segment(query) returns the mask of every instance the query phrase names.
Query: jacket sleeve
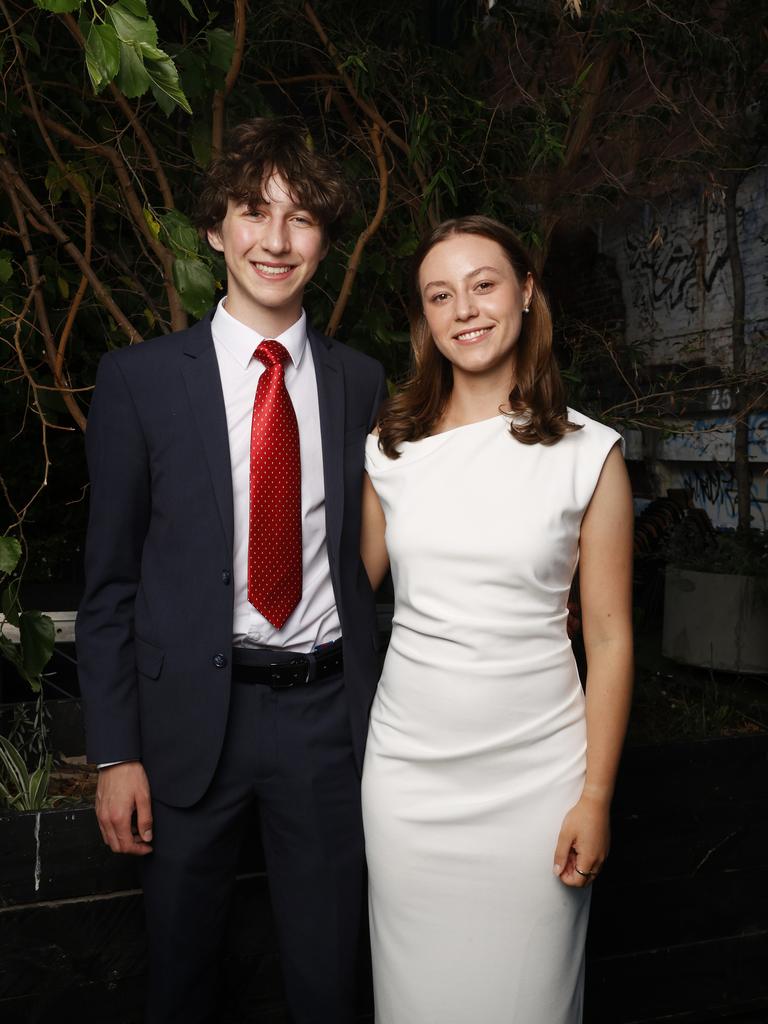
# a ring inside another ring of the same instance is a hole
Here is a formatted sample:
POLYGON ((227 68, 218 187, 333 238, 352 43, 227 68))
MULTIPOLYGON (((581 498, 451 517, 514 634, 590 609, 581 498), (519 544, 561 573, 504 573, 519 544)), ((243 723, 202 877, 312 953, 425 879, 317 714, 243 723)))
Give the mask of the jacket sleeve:
POLYGON ((134 400, 115 354, 107 354, 100 363, 86 433, 86 450, 90 480, 90 509, 85 554, 85 587, 76 625, 78 672, 84 704, 88 755, 90 762, 103 763, 141 758, 141 742, 134 644, 134 607, 139 584, 143 546, 151 511, 149 453, 134 400))

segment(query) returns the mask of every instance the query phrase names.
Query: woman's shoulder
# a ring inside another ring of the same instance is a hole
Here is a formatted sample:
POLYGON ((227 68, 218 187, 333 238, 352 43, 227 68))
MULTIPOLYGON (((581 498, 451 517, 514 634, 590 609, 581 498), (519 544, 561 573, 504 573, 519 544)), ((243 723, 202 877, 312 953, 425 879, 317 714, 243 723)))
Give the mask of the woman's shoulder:
POLYGON ((384 457, 379 446, 379 431, 377 426, 366 436, 365 447, 365 452, 366 470, 369 466, 369 462, 373 466, 377 464, 380 459, 384 457))
POLYGON ((580 430, 569 433, 565 436, 576 438, 581 437, 596 441, 601 440, 616 442, 622 440, 621 434, 612 427, 575 409, 568 407, 567 412, 568 421, 579 426, 580 430))

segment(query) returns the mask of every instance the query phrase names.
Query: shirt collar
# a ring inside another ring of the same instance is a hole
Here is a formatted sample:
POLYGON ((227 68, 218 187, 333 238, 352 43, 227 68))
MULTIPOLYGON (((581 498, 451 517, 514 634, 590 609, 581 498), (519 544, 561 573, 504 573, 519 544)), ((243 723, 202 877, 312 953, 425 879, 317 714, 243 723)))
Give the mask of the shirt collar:
MULTIPOLYGON (((224 305, 226 296, 220 300, 211 322, 212 331, 215 339, 234 359, 244 369, 248 366, 258 345, 267 337, 249 327, 229 314, 224 305)), ((280 342, 288 352, 295 368, 299 368, 307 343, 307 323, 306 312, 302 309, 299 319, 285 331, 272 339, 280 342)))

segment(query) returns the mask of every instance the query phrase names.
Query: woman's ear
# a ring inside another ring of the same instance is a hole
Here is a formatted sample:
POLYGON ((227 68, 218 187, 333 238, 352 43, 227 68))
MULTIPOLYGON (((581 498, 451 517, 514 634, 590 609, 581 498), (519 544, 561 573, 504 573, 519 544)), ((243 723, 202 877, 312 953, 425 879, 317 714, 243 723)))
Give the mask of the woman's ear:
POLYGON ((523 307, 529 307, 534 293, 534 283, 532 275, 529 271, 522 286, 523 300, 523 307))

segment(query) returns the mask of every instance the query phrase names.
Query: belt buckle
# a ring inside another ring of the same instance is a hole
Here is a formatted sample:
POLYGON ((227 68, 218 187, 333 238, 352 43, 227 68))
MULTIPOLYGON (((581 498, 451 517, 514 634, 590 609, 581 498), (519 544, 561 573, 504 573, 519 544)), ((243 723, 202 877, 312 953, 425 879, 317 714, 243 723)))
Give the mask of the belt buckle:
POLYGON ((309 682, 310 666, 309 658, 305 656, 298 656, 286 662, 269 665, 270 673, 270 682, 269 684, 272 689, 286 689, 291 688, 297 684, 304 685, 309 682), (279 671, 287 668, 292 669, 303 664, 305 668, 304 678, 289 678, 286 680, 280 676, 279 671))

